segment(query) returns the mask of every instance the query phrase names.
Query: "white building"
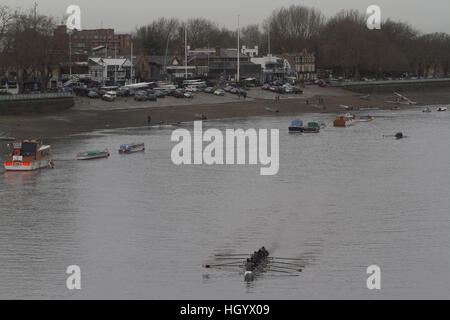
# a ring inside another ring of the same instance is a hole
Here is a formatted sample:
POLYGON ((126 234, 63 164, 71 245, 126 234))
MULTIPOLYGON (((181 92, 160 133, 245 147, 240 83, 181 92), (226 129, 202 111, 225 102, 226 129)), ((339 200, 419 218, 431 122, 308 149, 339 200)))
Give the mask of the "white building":
POLYGON ((241 53, 252 58, 257 57, 259 54, 259 50, 258 46, 255 46, 253 49, 249 48, 247 48, 244 44, 241 49, 241 53))
POLYGON ((292 72, 292 67, 288 60, 278 57, 271 55, 267 55, 269 56, 251 58, 251 62, 260 65, 262 70, 263 76, 262 81, 272 81, 276 79, 283 79, 287 76, 292 72))
POLYGON ((98 58, 90 57, 88 63, 89 73, 91 77, 91 80, 96 81, 100 83, 121 83, 125 84, 127 82, 131 79, 131 74, 132 64, 130 60, 125 58, 98 58))

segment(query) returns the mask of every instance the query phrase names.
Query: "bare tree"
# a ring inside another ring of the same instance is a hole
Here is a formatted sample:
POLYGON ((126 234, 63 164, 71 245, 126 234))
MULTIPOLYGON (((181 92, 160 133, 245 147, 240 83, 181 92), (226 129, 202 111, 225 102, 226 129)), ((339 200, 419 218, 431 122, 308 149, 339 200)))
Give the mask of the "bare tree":
POLYGON ((261 43, 263 42, 263 37, 262 33, 258 24, 254 24, 244 27, 241 31, 241 35, 242 43, 248 47, 252 47, 257 46, 261 47, 261 43))
POLYGON ((171 18, 169 19, 161 17, 147 26, 140 27, 136 30, 134 38, 134 44, 137 51, 143 52, 149 55, 165 55, 170 50, 171 42, 176 39, 176 32, 180 22, 175 18, 171 18))
POLYGON ((288 8, 282 8, 273 12, 271 16, 264 22, 263 28, 266 35, 266 37, 270 31, 272 41, 271 42, 272 51, 278 53, 288 53, 298 51, 312 45, 319 35, 325 21, 324 15, 317 9, 294 5, 293 5, 288 8))
POLYGON ((36 15, 33 11, 26 12, 16 11, 10 20, 4 35, 4 45, 3 56, 7 64, 18 72, 19 90, 23 93, 25 76, 32 75, 41 79, 42 89, 46 89, 47 83, 50 76, 50 69, 51 65, 57 62, 52 54, 53 48, 55 44, 52 40, 53 32, 56 26, 52 17, 41 15, 36 15))

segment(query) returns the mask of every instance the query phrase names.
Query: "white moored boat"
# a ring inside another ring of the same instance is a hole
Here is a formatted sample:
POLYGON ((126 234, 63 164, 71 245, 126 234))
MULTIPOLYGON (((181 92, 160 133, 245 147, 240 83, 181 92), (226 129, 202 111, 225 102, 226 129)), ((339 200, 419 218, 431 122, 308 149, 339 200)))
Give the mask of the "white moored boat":
POLYGON ((110 154, 108 150, 103 150, 105 151, 90 151, 84 152, 77 154, 77 160, 90 160, 106 158, 110 157, 110 154))
POLYGON ((41 145, 40 141, 34 140, 24 140, 22 141, 15 142, 12 144, 13 148, 13 152, 8 158, 4 165, 6 171, 32 171, 54 166, 51 156, 50 151, 51 146, 47 145, 41 145))

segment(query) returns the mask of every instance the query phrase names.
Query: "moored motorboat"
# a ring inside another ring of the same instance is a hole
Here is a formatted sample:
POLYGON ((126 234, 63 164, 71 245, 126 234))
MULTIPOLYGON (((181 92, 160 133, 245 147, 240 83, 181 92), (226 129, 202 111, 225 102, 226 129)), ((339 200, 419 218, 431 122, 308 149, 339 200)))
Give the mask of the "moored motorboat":
POLYGON ((49 167, 54 167, 54 163, 53 163, 49 145, 42 145, 40 141, 34 140, 24 140, 22 141, 17 141, 12 144, 13 149, 12 153, 8 158, 4 165, 6 171, 32 171, 49 167))
POLYGON ((143 143, 139 143, 135 144, 131 144, 127 145, 128 144, 121 145, 118 151, 120 154, 133 153, 138 152, 145 151, 145 144, 143 143))
POLYGON ((76 159, 79 160, 91 160, 98 159, 107 158, 111 155, 110 154, 108 150, 103 150, 105 151, 90 151, 79 153, 77 155, 76 159))
POLYGON ((347 127, 352 125, 355 123, 355 119, 354 115, 350 114, 346 114, 346 115, 337 116, 334 122, 334 127, 347 127))
POLYGON ((304 126, 303 132, 306 133, 318 133, 320 132, 321 126, 318 122, 309 122, 307 126, 305 128, 304 126))
POLYGON ((303 121, 299 120, 293 120, 289 128, 289 132, 292 133, 299 133, 303 132, 304 128, 303 121))

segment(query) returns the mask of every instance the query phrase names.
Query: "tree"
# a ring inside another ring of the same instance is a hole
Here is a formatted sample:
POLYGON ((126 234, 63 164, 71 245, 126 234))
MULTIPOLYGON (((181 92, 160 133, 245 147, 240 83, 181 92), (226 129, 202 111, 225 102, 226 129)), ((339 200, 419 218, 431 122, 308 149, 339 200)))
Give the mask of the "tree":
POLYGON ((172 41, 176 40, 177 34, 177 30, 180 24, 177 18, 172 18, 168 19, 162 17, 146 26, 144 26, 137 29, 134 36, 134 41, 135 49, 149 55, 165 55, 171 48, 172 41))
POLYGON ((297 5, 293 5, 288 8, 283 8, 274 11, 270 17, 265 21, 263 27, 266 40, 270 31, 271 45, 272 51, 276 53, 289 53, 298 52, 305 48, 311 49, 320 34, 325 22, 325 17, 319 10, 297 5))
POLYGON ((258 24, 253 24, 242 28, 241 33, 241 38, 242 44, 247 46, 248 47, 252 48, 256 46, 261 47, 262 47, 263 37, 262 33, 258 24))
POLYGON ((48 81, 51 76, 50 71, 50 66, 56 62, 52 53, 55 44, 52 40, 53 32, 56 26, 52 17, 41 15, 36 15, 33 11, 25 12, 17 11, 11 17, 4 34, 4 38, 3 57, 6 64, 16 70, 18 74, 19 90, 22 93, 24 89, 24 81, 27 76, 33 74, 36 78, 40 78, 42 86, 41 89, 45 90, 47 86, 48 81))

